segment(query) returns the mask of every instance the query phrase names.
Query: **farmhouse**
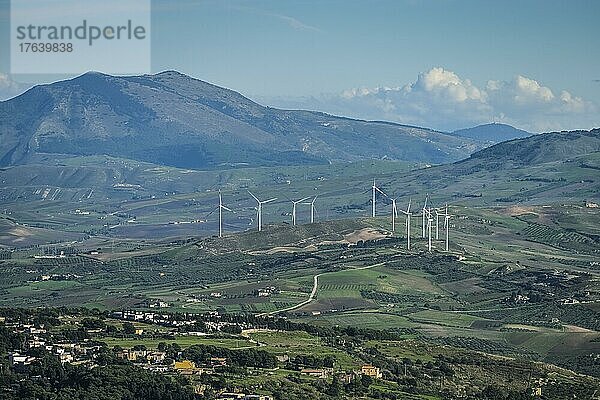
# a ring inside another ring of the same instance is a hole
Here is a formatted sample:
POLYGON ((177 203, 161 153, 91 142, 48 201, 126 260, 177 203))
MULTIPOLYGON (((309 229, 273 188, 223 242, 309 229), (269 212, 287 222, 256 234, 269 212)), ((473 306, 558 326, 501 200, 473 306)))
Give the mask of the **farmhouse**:
POLYGON ((330 373, 330 370, 326 368, 320 369, 308 369, 306 368, 299 371, 303 374, 308 375, 313 377, 322 378, 324 379, 328 377, 330 373))
POLYGON ((199 374, 203 373, 203 369, 197 368, 194 362, 189 360, 184 360, 182 361, 177 361, 173 363, 173 369, 177 372, 183 375, 192 375, 199 374))
POLYGON ((362 365, 360 373, 363 375, 369 376, 375 378, 381 378, 382 376, 381 372, 379 368, 372 365, 362 365))

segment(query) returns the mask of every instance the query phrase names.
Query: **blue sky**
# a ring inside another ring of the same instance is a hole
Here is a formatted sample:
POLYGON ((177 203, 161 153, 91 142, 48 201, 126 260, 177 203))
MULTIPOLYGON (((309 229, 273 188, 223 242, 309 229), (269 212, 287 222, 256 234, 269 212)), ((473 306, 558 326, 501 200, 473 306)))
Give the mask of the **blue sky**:
MULTIPOLYGON (((176 69, 200 79, 231 88, 260 101, 279 106, 314 108, 365 118, 384 118, 401 122, 426 124, 438 129, 454 129, 468 124, 498 120, 534 130, 589 128, 600 125, 597 106, 600 102, 600 48, 598 44, 600 1, 506 0, 501 1, 439 0, 351 1, 167 1, 153 1, 152 32, 152 71, 176 69), (523 82, 542 98, 528 98, 532 103, 507 104, 510 97, 517 98, 523 82), (480 91, 479 98, 457 98, 447 90, 457 87, 480 91), (438 82, 418 93, 420 73, 422 83, 435 74, 438 82), (406 104, 428 111, 415 116, 406 111, 406 104), (426 117, 436 111, 435 107, 446 108, 437 119, 426 117), (530 82, 551 91, 552 99, 548 98, 530 82), (490 92, 490 81, 499 82, 502 89, 490 92), (467 109, 479 111, 445 121, 467 109), (526 120, 530 112, 538 112, 536 123, 526 120), (479 120, 472 115, 484 113, 479 120)), ((60 78, 44 76, 11 76, 10 81, 37 82, 60 78)), ((6 54, 1 54, 0 73, 9 74, 6 54)))

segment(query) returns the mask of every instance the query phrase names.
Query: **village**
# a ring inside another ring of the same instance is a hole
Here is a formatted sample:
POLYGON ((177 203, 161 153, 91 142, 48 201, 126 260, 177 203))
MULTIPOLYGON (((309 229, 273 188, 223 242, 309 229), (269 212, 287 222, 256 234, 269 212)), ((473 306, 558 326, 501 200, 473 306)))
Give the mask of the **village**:
MULTIPOLYGON (((254 323, 250 320, 233 322, 227 317, 215 312, 203 314, 177 314, 134 311, 113 311, 101 318, 81 315, 77 312, 42 318, 18 314, 14 317, 0 316, 0 326, 23 340, 7 354, 10 368, 16 372, 23 372, 46 356, 53 356, 63 365, 81 366, 89 369, 102 368, 103 359, 109 354, 120 362, 126 362, 149 371, 166 375, 187 377, 193 386, 195 393, 202 395, 210 386, 203 377, 218 376, 237 366, 247 366, 252 374, 272 374, 284 370, 312 379, 325 381, 334 378, 343 384, 349 384, 354 381, 382 379, 381 368, 365 363, 355 369, 345 370, 336 365, 335 359, 325 358, 321 365, 309 365, 314 355, 295 356, 284 354, 260 354, 261 360, 240 362, 235 355, 243 353, 247 349, 250 358, 265 345, 255 340, 246 338, 244 343, 249 346, 230 351, 201 345, 204 338, 235 334, 245 335, 249 332, 270 331, 264 328, 264 323, 254 323), (231 356, 205 356, 201 361, 185 358, 189 351, 177 344, 177 339, 190 338, 210 351, 223 352, 231 356), (156 331, 148 328, 158 326, 169 329, 161 331, 160 340, 154 348, 144 344, 157 340, 156 331), (123 343, 141 343, 128 346, 114 345, 111 349, 106 345, 119 340, 123 343), (146 328, 139 327, 142 322, 146 328)), ((269 395, 232 391, 228 388, 223 388, 216 393, 215 399, 272 400, 269 395)))

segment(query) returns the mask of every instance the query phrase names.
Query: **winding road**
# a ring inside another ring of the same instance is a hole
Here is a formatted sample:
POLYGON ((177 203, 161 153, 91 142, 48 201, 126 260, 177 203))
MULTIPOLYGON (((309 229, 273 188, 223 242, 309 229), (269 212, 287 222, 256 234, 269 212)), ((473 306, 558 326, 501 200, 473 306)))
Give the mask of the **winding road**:
MULTIPOLYGON (((331 272, 325 272, 317 274, 313 276, 313 285, 312 290, 308 298, 304 301, 295 305, 282 309, 264 313, 258 314, 259 317, 278 314, 279 313, 295 310, 304 306, 312 302, 316 295, 318 288, 318 278, 325 274, 337 273, 342 271, 333 271, 331 272)), ((373 268, 379 266, 384 265, 384 263, 379 263, 371 265, 362 267, 350 268, 353 270, 361 270, 373 268)))

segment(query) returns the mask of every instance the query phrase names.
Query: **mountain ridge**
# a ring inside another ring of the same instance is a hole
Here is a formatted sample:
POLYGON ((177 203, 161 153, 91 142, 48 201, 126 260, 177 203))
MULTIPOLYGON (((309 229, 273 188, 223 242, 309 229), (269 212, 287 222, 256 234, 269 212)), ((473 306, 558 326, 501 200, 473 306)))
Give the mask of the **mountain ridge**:
POLYGON ((0 103, 0 166, 27 163, 28 158, 37 153, 87 155, 102 154, 187 168, 217 168, 221 165, 243 165, 260 166, 313 164, 376 158, 433 163, 444 163, 461 159, 482 147, 478 142, 429 129, 384 122, 374 122, 334 116, 316 111, 282 110, 263 106, 230 89, 223 88, 175 71, 165 71, 154 75, 128 76, 115 76, 94 72, 81 75, 72 79, 36 86, 17 97, 0 103))

